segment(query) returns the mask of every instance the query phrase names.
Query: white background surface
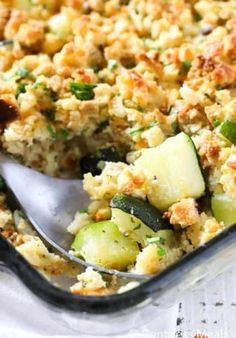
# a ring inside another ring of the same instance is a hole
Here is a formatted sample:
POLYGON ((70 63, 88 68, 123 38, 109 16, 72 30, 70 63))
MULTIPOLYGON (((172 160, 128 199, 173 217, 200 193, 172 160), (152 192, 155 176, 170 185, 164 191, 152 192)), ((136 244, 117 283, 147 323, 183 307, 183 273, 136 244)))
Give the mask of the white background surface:
MULTIPOLYGON (((157 312, 157 317, 149 323, 134 331, 115 337, 140 338, 194 338, 197 333, 206 334, 210 338, 236 338, 236 270, 228 272, 202 288, 188 294, 180 302, 170 309, 157 312)), ((45 336, 54 337, 72 337, 91 338, 91 335, 81 334, 67 328, 60 322, 55 322, 51 320, 49 311, 33 297, 29 297, 25 291, 13 276, 4 273, 0 273, 0 338, 24 338, 28 337, 32 338, 45 336)), ((156 311, 152 307, 151 311, 156 311)), ((99 338, 104 337, 102 334, 99 338)))

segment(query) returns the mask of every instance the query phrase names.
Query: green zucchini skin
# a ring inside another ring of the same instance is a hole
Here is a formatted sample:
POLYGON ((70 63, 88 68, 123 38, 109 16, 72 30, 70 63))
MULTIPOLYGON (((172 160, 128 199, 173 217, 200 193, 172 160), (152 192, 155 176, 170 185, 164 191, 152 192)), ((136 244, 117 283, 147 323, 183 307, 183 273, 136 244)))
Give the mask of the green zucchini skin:
POLYGON ((221 125, 219 130, 222 135, 233 144, 236 145, 236 121, 225 120, 221 125))
POLYGON ((83 175, 84 174, 89 172, 93 175, 98 175, 101 173, 106 161, 113 162, 125 162, 125 156, 123 152, 119 149, 112 145, 111 145, 97 150, 95 153, 84 156, 80 161, 80 167, 83 175))
POLYGON ((168 220, 163 218, 161 212, 153 206, 147 202, 140 199, 136 198, 123 194, 116 194, 112 199, 110 204, 111 208, 117 208, 131 215, 133 215, 142 221, 146 225, 154 231, 156 232, 160 230, 172 229, 172 227, 168 220))
POLYGON ((203 180, 205 185, 205 189, 202 195, 202 197, 208 194, 209 193, 208 188, 207 182, 207 178, 202 166, 200 159, 200 155, 199 157, 197 149, 191 137, 189 136, 190 141, 188 142, 190 142, 192 146, 195 151, 196 157, 198 162, 199 168, 201 172, 203 180))

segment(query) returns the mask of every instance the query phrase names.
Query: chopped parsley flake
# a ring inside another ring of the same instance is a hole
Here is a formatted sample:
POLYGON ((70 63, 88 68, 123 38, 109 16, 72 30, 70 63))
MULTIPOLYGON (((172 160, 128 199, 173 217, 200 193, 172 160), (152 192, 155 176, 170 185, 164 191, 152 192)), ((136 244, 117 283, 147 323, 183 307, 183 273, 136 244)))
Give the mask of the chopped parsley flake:
POLYGON ((149 244, 158 242, 159 243, 163 245, 166 243, 166 242, 165 238, 158 236, 156 237, 147 237, 146 240, 149 244))
POLYGON ((189 61, 183 61, 182 63, 182 67, 185 73, 187 73, 191 67, 191 62, 189 61))
POLYGON ((179 132, 179 126, 177 120, 176 120, 172 122, 171 125, 173 131, 176 136, 179 132))
POLYGON ((70 85, 70 89, 73 95, 78 99, 82 101, 93 100, 95 95, 93 89, 98 85, 94 83, 83 83, 71 82, 70 85))
POLYGON ((53 108, 49 109, 46 109, 41 111, 42 114, 49 120, 54 121, 55 119, 55 109, 53 108))
POLYGON ((21 67, 16 71, 15 75, 21 77, 19 78, 24 78, 30 75, 31 71, 30 73, 30 70, 25 67, 21 67))
POLYGON ((48 130, 53 140, 63 140, 67 139, 69 135, 69 131, 65 128, 61 128, 58 130, 54 129, 56 128, 50 124, 47 125, 47 130, 48 130))
POLYGON ((193 16, 194 20, 194 21, 198 22, 202 20, 202 16, 198 13, 196 11, 196 14, 195 12, 193 16))
POLYGON ((133 109, 137 110, 141 112, 144 112, 144 109, 135 102, 131 100, 127 99, 124 99, 122 103, 123 103, 123 104, 126 108, 133 109))
POLYGON ((58 132, 57 131, 57 135, 58 139, 67 139, 69 135, 69 131, 65 128, 60 128, 58 132))
POLYGON ((41 88, 46 91, 48 90, 47 85, 43 82, 37 82, 33 84, 32 88, 35 89, 41 88))
POLYGON ((117 70, 118 64, 117 60, 114 60, 112 59, 108 61, 108 69, 111 71, 115 70, 116 68, 117 70))
POLYGON ((78 211, 80 214, 87 213, 89 211, 86 209, 79 209, 78 211))
POLYGON ((210 100, 211 100, 211 98, 209 94, 208 93, 204 93, 204 96, 210 100))
POLYGON ((47 130, 48 130, 50 134, 52 139, 55 140, 57 139, 57 136, 56 131, 54 127, 52 125, 48 124, 47 126, 47 130))
POLYGON ((137 230, 141 228, 141 223, 137 224, 133 229, 133 230, 137 230))
POLYGON ((152 122, 151 122, 149 126, 145 127, 143 127, 135 128, 128 132, 128 133, 130 136, 134 136, 140 133, 153 127, 159 124, 157 123, 159 122, 154 121, 152 122))
POLYGON ((139 134, 139 133, 144 131, 146 129, 144 127, 141 127, 133 129, 128 133, 131 137, 132 136, 139 134))
POLYGON ((99 66, 100 65, 93 65, 92 68, 95 74, 96 72, 96 74, 101 70, 99 66))
POLYGON ((216 90, 222 90, 223 88, 220 84, 216 84, 215 87, 216 90))
POLYGON ((18 98, 18 96, 22 93, 26 93, 26 88, 28 84, 26 83, 19 83, 17 87, 16 94, 16 98, 18 98))
POLYGON ((166 250, 162 247, 158 247, 157 254, 161 257, 165 256, 166 254, 166 250))

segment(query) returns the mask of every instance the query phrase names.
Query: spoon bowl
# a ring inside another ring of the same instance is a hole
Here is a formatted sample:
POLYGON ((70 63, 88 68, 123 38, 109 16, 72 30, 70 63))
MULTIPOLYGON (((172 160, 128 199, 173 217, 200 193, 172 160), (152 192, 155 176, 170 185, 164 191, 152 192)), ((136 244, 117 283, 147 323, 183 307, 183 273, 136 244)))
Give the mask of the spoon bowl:
POLYGON ((0 152, 0 174, 5 180, 8 187, 14 195, 26 216, 36 230, 44 240, 70 260, 75 262, 85 267, 91 266, 98 271, 126 278, 144 280, 149 277, 145 275, 134 274, 111 269, 107 269, 87 262, 69 253, 70 247, 74 237, 66 230, 74 217, 77 210, 86 208, 89 203, 89 196, 83 189, 82 180, 54 178, 43 174, 20 164, 11 158, 0 152))

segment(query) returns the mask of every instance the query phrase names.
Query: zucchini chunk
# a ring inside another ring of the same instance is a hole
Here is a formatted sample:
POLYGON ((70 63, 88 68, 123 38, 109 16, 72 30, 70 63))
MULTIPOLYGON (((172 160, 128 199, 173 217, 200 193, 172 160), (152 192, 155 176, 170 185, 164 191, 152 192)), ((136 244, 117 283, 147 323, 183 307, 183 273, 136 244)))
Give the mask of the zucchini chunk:
POLYGON ((225 226, 227 226, 231 225, 236 222, 236 200, 229 197, 225 194, 224 193, 220 194, 216 194, 211 197, 211 206, 213 214, 217 220, 217 221, 222 222, 224 222, 225 226))
POLYGON ((183 198, 189 198, 187 197, 198 198, 205 194, 205 183, 198 160, 194 144, 189 136, 182 132, 177 135, 169 138, 160 145, 156 147, 142 150, 141 155, 134 163, 137 167, 148 170, 153 177, 157 180, 157 186, 153 187, 152 191, 148 194, 148 198, 151 204, 162 211, 167 210, 169 206, 183 198))
POLYGON ((94 223, 84 226, 77 234, 75 239, 71 247, 75 252, 75 254, 81 256, 87 262, 109 268, 120 270, 126 270, 128 266, 133 265, 139 252, 139 248, 136 242, 122 234, 115 223, 111 221, 101 221, 103 222, 94 223))
POLYGON ((219 128, 219 131, 221 135, 233 144, 236 145, 236 121, 233 121, 227 120, 221 124, 219 128))
POLYGON ((136 198, 123 194, 116 194, 111 201, 111 207, 120 209, 125 212, 132 216, 136 216, 140 220, 147 226, 155 232, 162 229, 170 229, 172 228, 168 220, 162 217, 162 213, 153 206, 146 202, 140 199, 136 198))
POLYGON ((116 223, 121 233, 125 234, 127 236, 137 242, 143 247, 147 245, 150 239, 159 237, 164 240, 167 245, 171 246, 174 242, 174 231, 170 229, 160 230, 156 232, 154 231, 146 225, 138 218, 133 215, 122 210, 118 208, 112 208, 112 215, 111 220, 116 223))

